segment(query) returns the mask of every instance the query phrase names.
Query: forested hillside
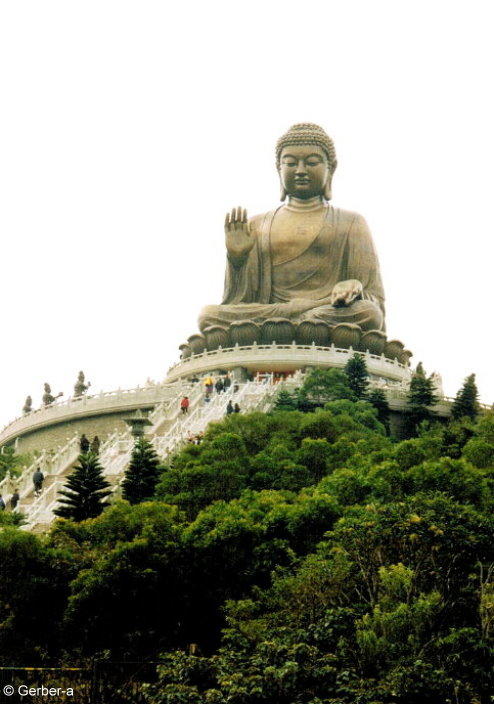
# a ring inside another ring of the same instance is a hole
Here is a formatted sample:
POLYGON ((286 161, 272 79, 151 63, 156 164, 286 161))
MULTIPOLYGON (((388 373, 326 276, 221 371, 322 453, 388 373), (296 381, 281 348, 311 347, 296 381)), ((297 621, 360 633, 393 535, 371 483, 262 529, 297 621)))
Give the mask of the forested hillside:
POLYGON ((201 443, 188 445, 161 471, 153 499, 138 503, 116 502, 96 518, 78 523, 61 518, 45 538, 6 525, 0 533, 2 577, 0 584, 0 655, 3 666, 83 662, 93 657, 111 660, 162 659, 158 683, 150 684, 145 698, 152 704, 382 704, 390 702, 401 704, 488 704, 494 691, 494 414, 463 416, 445 425, 422 418, 413 437, 398 442, 387 435, 385 410, 357 396, 340 375, 339 400, 326 400, 335 379, 328 386, 308 387, 294 398, 284 394, 272 414, 233 415, 210 426, 201 443))

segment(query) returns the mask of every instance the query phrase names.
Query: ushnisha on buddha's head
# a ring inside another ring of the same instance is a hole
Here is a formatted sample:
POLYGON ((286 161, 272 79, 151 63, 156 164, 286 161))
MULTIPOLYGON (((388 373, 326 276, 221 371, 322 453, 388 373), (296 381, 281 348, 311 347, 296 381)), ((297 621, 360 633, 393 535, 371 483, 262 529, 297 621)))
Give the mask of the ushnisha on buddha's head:
POLYGON ((285 200, 286 195, 304 200, 320 196, 327 200, 331 200, 331 181, 337 162, 333 141, 321 127, 312 123, 299 123, 292 126, 278 141, 276 147, 276 163, 281 183, 281 200, 285 200))

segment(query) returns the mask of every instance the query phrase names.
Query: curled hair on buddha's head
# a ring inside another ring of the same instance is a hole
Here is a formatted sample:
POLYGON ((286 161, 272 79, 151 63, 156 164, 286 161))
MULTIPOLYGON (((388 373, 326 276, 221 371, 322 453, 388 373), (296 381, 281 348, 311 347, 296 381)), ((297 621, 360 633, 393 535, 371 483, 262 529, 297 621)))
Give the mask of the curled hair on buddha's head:
POLYGON ((291 145, 313 144, 321 148, 326 155, 331 172, 334 172, 337 165, 336 155, 333 141, 321 127, 313 123, 298 123, 290 127, 290 129, 277 141, 276 148, 276 165, 279 171, 281 154, 284 147, 291 145))
MULTIPOLYGON (((276 147, 276 166, 279 173, 280 167, 281 154, 284 147, 292 145, 316 145, 323 151, 327 159, 329 171, 329 176, 324 189, 324 197, 327 201, 331 200, 332 195, 331 188, 332 177, 337 165, 336 155, 333 141, 321 127, 313 123, 297 123, 290 128, 277 142, 276 147)), ((281 187, 280 199, 284 201, 287 195, 283 183, 281 187)))

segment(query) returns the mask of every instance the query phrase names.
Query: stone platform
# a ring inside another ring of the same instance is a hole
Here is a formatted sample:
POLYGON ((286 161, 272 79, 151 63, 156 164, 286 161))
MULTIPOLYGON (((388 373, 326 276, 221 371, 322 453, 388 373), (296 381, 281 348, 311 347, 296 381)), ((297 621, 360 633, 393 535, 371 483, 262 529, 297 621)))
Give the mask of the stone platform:
MULTIPOLYGON (((301 345, 294 343, 289 345, 253 343, 247 346, 236 345, 225 349, 206 350, 198 354, 193 354, 169 368, 166 381, 170 383, 181 379, 188 379, 208 373, 231 372, 233 377, 239 378, 260 373, 272 373, 289 374, 312 367, 325 368, 343 368, 350 358, 355 354, 355 350, 338 348, 334 346, 301 345)), ((368 351, 359 353, 364 357, 370 377, 393 385, 408 384, 412 374, 409 366, 381 355, 375 355, 368 351)))
POLYGON ((6 445, 15 445, 16 451, 20 453, 55 449, 62 446, 77 433, 91 437, 97 434, 101 440, 116 430, 124 431, 127 427, 124 419, 137 410, 150 411, 161 403, 165 403, 177 394, 176 386, 163 383, 130 389, 120 389, 93 395, 86 395, 55 402, 13 420, 0 431, 0 448, 6 445))

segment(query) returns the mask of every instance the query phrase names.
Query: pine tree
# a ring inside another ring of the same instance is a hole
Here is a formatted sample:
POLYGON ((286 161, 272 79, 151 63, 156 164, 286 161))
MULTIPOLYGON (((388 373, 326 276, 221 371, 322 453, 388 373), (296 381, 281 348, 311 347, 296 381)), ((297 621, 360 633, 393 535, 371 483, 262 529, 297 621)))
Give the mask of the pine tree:
POLYGON ((136 504, 152 498, 154 494, 156 484, 160 474, 159 463, 159 459, 150 441, 144 437, 139 437, 136 440, 129 465, 125 473, 125 477, 122 483, 123 498, 127 500, 132 504, 136 504))
POLYGON ((297 399, 289 392, 284 389, 282 389, 277 396, 276 401, 274 406, 274 410, 297 410, 297 399))
POLYGON ((334 368, 326 369, 314 368, 307 374, 303 384, 298 393, 298 409, 306 411, 312 409, 316 406, 322 406, 326 403, 336 400, 347 399, 352 401, 356 400, 353 390, 350 388, 347 375, 342 371, 334 368))
POLYGON ((408 397, 408 402, 410 406, 419 406, 428 407, 437 404, 437 397, 435 391, 433 379, 426 376, 422 363, 419 363, 415 372, 412 377, 408 397))
POLYGON ((369 377, 364 357, 359 354, 354 354, 352 358, 345 365, 344 371, 348 378, 348 384, 358 400, 365 398, 367 393, 369 382, 368 377, 369 377))
POLYGON ((478 399, 478 389, 475 380, 475 374, 471 374, 466 378, 462 387, 457 393, 451 409, 451 415, 453 419, 458 420, 464 417, 475 419, 479 412, 478 399))
POLYGON ((77 522, 98 516, 109 505, 105 500, 107 496, 111 494, 110 486, 103 476, 103 469, 99 462, 98 457, 91 453, 79 455, 78 463, 73 472, 68 478, 65 487, 57 493, 66 498, 59 499, 60 506, 53 511, 59 517, 71 519, 77 522))
POLYGON ((409 391, 407 398, 406 424, 407 436, 412 437, 417 435, 420 424, 425 421, 433 420, 434 414, 429 408, 436 404, 438 399, 435 393, 434 383, 432 378, 426 376, 423 366, 419 363, 411 379, 409 391))
POLYGON ((390 409, 385 392, 382 389, 376 388, 371 390, 367 397, 368 402, 372 404, 376 409, 378 413, 378 419, 385 427, 389 431, 389 421, 390 409))

